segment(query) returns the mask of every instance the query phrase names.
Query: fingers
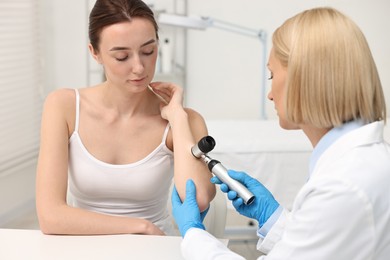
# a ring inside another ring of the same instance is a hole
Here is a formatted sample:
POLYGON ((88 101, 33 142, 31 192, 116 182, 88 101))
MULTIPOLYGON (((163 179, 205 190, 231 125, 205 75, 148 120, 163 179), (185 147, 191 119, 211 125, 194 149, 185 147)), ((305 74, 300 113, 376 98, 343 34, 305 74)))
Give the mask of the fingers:
POLYGON ((169 103, 170 100, 173 94, 175 88, 168 83, 162 82, 153 82, 155 83, 150 83, 149 86, 155 94, 157 94, 162 99, 169 103))
POLYGON ((243 205, 243 199, 239 197, 238 199, 232 201, 233 206, 237 209, 241 206, 243 205))
POLYGON ((196 201, 196 188, 194 183, 192 179, 188 179, 186 183, 186 200, 190 202, 193 201, 197 202, 196 201))
POLYGON ((154 82, 149 84, 155 92, 156 92, 164 97, 171 97, 174 91, 179 93, 183 92, 183 89, 179 86, 169 82, 154 82))
POLYGON ((216 184, 220 184, 220 190, 225 193, 227 193, 227 196, 229 200, 233 200, 233 199, 237 198, 237 192, 234 191, 229 188, 227 184, 221 182, 218 178, 214 176, 214 177, 211 178, 211 182, 216 184))
POLYGON ((238 196, 237 197, 237 192, 233 191, 229 191, 227 194, 229 200, 233 200, 237 198, 238 196))
POLYGON ((171 198, 171 202, 173 207, 178 206, 179 206, 183 203, 182 202, 179 196, 175 186, 174 185, 172 192, 171 198))
POLYGON ((228 175, 232 178, 244 184, 248 184, 248 183, 252 178, 244 172, 240 172, 232 170, 228 170, 228 175))
POLYGON ((230 189, 229 188, 227 184, 223 183, 220 185, 220 187, 221 191, 225 193, 229 192, 230 189))
POLYGON ((172 83, 166 82, 155 82, 149 84, 153 90, 153 91, 159 95, 170 104, 177 105, 182 105, 183 101, 183 95, 184 93, 182 88, 172 83))
POLYGON ((224 183, 223 182, 220 186, 221 191, 228 194, 227 195, 227 196, 229 200, 233 200, 237 198, 237 192, 229 189, 228 185, 224 183))
POLYGON ((210 205, 206 210, 200 213, 201 219, 202 223, 205 218, 210 208, 210 205))
POLYGON ((178 207, 184 204, 196 204, 197 206, 196 195, 196 187, 192 179, 188 179, 186 183, 186 196, 185 201, 182 202, 178 193, 175 186, 174 186, 172 191, 171 200, 172 206, 173 208, 178 207))
POLYGON ((223 183, 219 180, 220 179, 215 176, 213 176, 210 180, 211 183, 216 184, 221 184, 223 183))
POLYGON ((159 101, 161 101, 166 105, 168 105, 169 102, 164 99, 164 97, 163 97, 155 91, 153 89, 149 84, 148 86, 149 90, 161 100, 159 101))

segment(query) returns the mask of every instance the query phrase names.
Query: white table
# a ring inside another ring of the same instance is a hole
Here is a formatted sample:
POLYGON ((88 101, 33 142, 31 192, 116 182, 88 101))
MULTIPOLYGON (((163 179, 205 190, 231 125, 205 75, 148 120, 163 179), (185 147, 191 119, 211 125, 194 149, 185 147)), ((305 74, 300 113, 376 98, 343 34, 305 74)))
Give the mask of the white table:
MULTIPOLYGON (((138 235, 112 235, 90 236, 69 236, 47 235, 42 234, 40 230, 2 229, 0 229, 0 259, 5 260, 26 260, 58 260, 62 259, 71 260, 76 260, 80 259, 87 260, 91 259, 95 260, 104 259, 138 259, 142 260, 155 259, 170 260, 183 259, 180 249, 180 245, 182 238, 178 236, 160 236, 138 235)), ((226 245, 229 240, 222 240, 226 245)))

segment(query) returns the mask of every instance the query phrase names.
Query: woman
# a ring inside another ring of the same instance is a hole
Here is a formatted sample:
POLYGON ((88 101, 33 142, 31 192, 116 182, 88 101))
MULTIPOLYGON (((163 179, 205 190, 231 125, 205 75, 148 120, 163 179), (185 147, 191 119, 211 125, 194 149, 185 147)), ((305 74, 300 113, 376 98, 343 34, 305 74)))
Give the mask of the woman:
POLYGON ((46 98, 42 119, 41 142, 36 184, 36 197, 37 211, 42 232, 46 234, 110 234, 131 233, 156 235, 173 234, 173 223, 167 210, 167 200, 172 178, 183 199, 185 195, 185 181, 192 177, 198 185, 198 202, 203 212, 207 209, 215 194, 215 187, 209 181, 211 175, 203 163, 187 153, 188 140, 193 143, 208 133, 203 118, 193 110, 187 109, 180 111, 184 119, 177 122, 164 120, 160 114, 161 101, 148 87, 154 75, 158 49, 158 28, 152 12, 142 0, 97 0, 90 14, 89 34, 90 40, 89 48, 92 55, 104 68, 106 81, 98 85, 80 89, 62 89, 54 91, 46 98), (67 205, 67 194, 71 199, 74 204, 67 205))
MULTIPOLYGON (((282 208, 272 195, 261 183, 242 172, 228 171, 231 177, 243 183, 256 197, 251 205, 244 205, 242 199, 214 176, 212 182, 221 184, 221 189, 227 193, 235 208, 239 213, 258 221, 260 241, 257 248, 264 253, 259 259, 388 259, 390 252, 390 194, 388 189, 390 181, 390 145, 383 140, 383 132, 386 110, 383 92, 377 71, 370 50, 363 34, 353 22, 338 11, 331 8, 318 8, 305 11, 289 19, 275 31, 268 66, 271 73, 272 87, 268 97, 275 105, 279 118, 280 126, 285 129, 302 129, 314 147, 310 162, 310 174, 309 179, 296 196, 291 212, 282 208)), ((231 251, 204 230, 195 199, 195 184, 190 180, 187 184, 187 197, 183 204, 176 192, 172 194, 173 213, 183 237, 182 250, 186 259, 244 259, 231 251)))

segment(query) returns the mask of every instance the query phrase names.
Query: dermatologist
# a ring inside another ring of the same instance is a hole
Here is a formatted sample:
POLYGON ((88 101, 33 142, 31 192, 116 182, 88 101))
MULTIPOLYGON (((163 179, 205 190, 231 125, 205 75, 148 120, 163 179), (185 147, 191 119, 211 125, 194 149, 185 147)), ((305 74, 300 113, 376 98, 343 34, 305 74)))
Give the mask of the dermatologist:
MULTIPOLYGON (((257 247, 264 254, 258 259, 338 259, 342 260, 361 259, 390 259, 390 145, 383 140, 383 132, 386 116, 385 100, 378 73, 366 39, 355 23, 334 8, 316 8, 304 11, 289 19, 274 32, 268 65, 272 87, 267 97, 273 101, 278 114, 280 126, 285 129, 302 129, 314 148, 310 160, 308 180, 298 193, 293 204, 291 211, 283 208, 260 182, 245 173, 229 170, 229 175, 245 185, 255 196, 254 202, 248 205, 215 176, 210 181, 219 184, 239 213, 257 221, 259 240, 257 247)), ((174 188, 172 195, 173 214, 183 237, 182 252, 185 259, 243 259, 206 231, 202 221, 205 214, 200 214, 196 200, 196 186, 192 180, 187 180, 186 197, 183 202, 174 188)), ((170 96, 170 104, 161 110, 165 114, 182 92, 168 87, 159 91, 170 96)))

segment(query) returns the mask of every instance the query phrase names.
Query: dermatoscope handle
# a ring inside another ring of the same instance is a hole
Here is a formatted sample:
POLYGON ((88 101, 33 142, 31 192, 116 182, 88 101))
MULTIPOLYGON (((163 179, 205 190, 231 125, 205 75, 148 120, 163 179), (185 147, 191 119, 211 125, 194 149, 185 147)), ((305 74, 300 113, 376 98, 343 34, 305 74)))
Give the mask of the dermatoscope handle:
POLYGON ((232 179, 228 174, 227 169, 217 160, 212 159, 212 160, 207 163, 208 167, 210 171, 224 183, 227 184, 230 189, 236 192, 237 192, 238 196, 242 198, 245 204, 248 205, 252 203, 255 198, 255 196, 241 183, 236 180, 232 179))
POLYGON ((211 151, 214 147, 216 143, 214 139, 210 136, 205 136, 199 141, 197 145, 194 145, 191 149, 192 155, 197 158, 202 158, 207 165, 210 171, 224 183, 227 184, 230 189, 237 192, 238 196, 242 198, 245 204, 248 205, 252 203, 255 197, 244 185, 237 181, 233 179, 228 175, 227 170, 220 162, 211 158, 207 156, 207 153, 211 151))

